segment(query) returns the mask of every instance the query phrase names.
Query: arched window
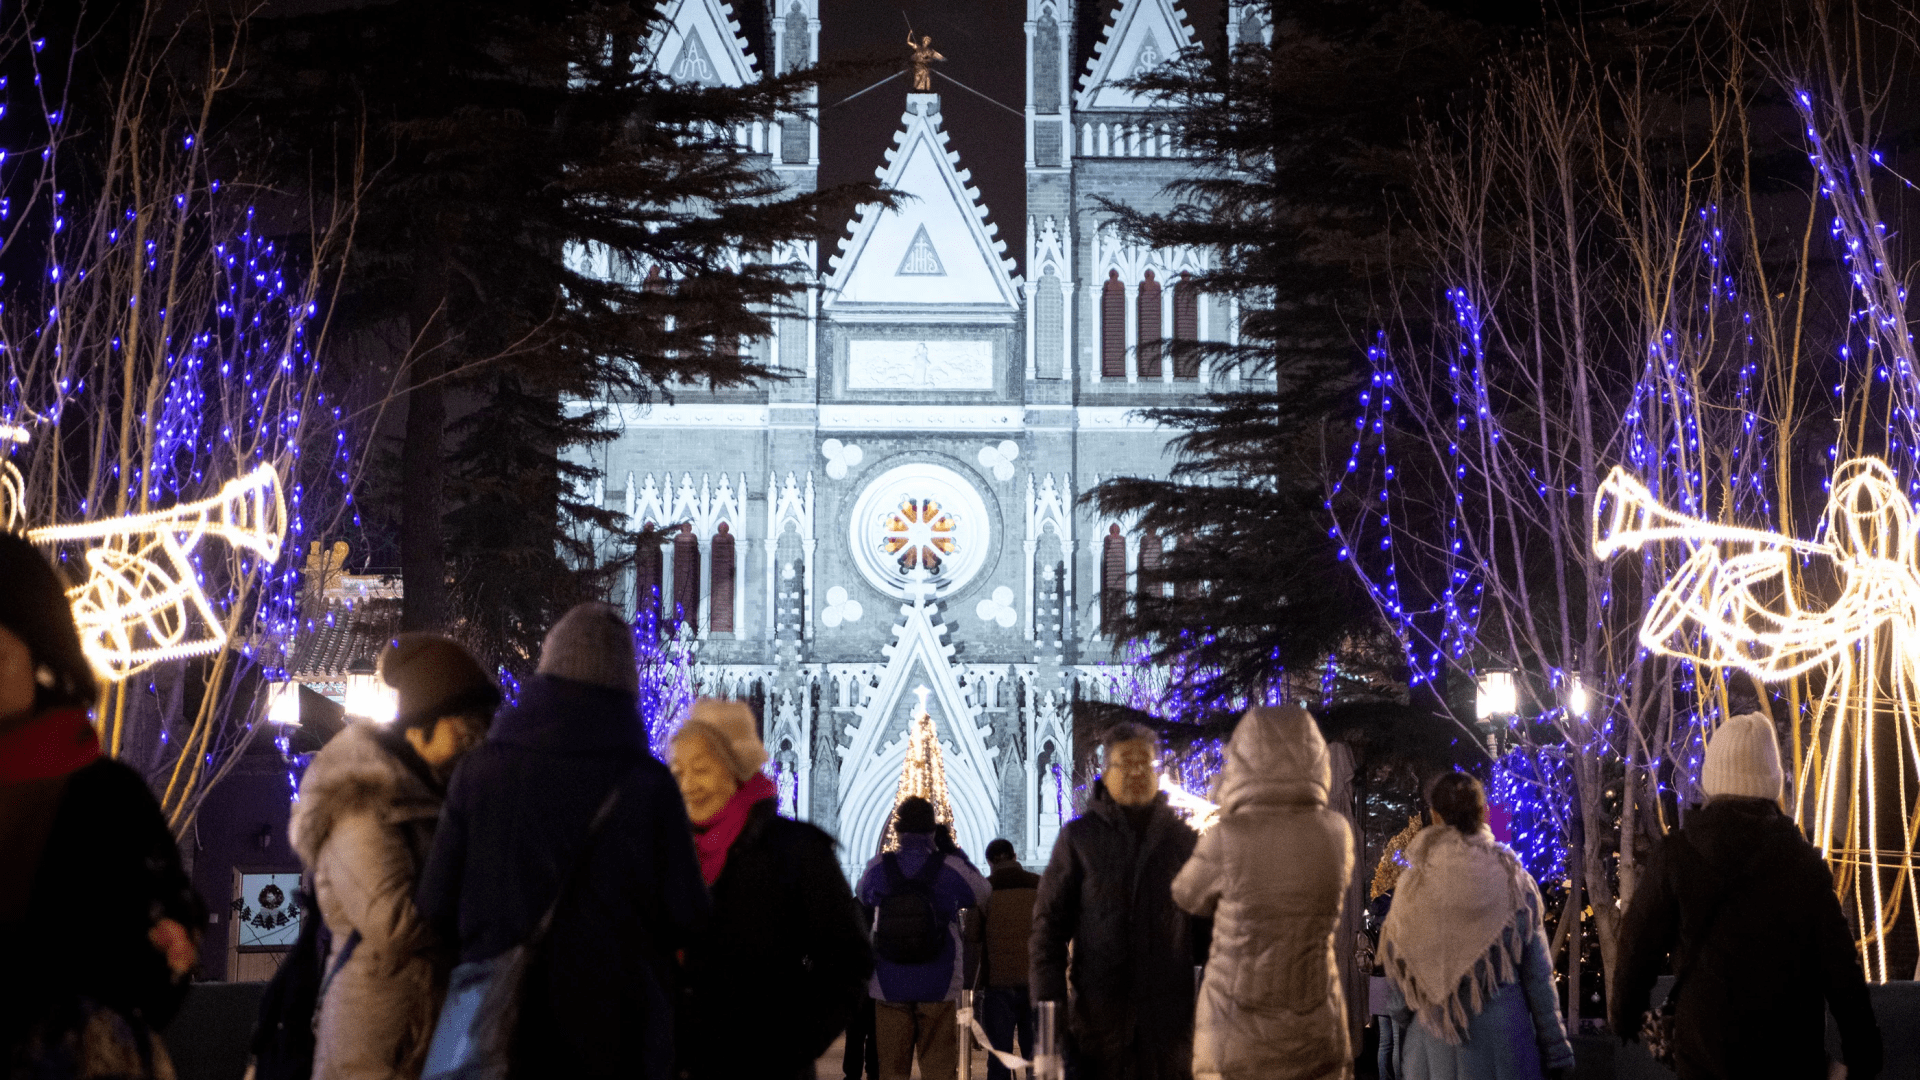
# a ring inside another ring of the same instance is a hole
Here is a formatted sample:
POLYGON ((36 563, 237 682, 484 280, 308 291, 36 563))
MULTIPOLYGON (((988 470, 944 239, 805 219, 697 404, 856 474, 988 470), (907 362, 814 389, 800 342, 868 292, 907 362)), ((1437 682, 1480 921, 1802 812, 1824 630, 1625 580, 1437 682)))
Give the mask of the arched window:
POLYGON ((711 542, 710 603, 709 627, 712 632, 734 632, 735 571, 735 541, 726 522, 721 522, 711 542))
POLYGON ((1119 525, 1111 525, 1103 544, 1101 575, 1101 630, 1104 635, 1111 635, 1117 627, 1125 606, 1127 589, 1126 542, 1119 525))
MULTIPOLYGON (((660 546, 655 540, 647 539, 640 544, 635 554, 635 608, 646 625, 657 628, 660 613, 663 561, 660 546)), ((654 528, 654 522, 645 522, 644 529, 654 528)))
POLYGON ((683 524, 673 541, 673 584, 672 601, 674 606, 673 621, 697 624, 700 600, 700 558, 697 541, 689 524, 683 524))
POLYGON ((1101 378, 1125 378, 1125 288, 1119 280, 1118 272, 1114 269, 1103 287, 1101 301, 1101 378))
POLYGON ((1162 302, 1161 287, 1152 270, 1144 273, 1137 295, 1137 365, 1139 378, 1159 380, 1162 376, 1162 302))
POLYGON ((1160 583, 1151 581, 1149 574, 1159 571, 1163 564, 1163 545, 1158 533, 1146 532, 1141 536, 1140 547, 1139 567, 1142 576, 1140 582, 1142 591, 1151 590, 1154 595, 1164 595, 1164 588, 1160 583))
POLYGON ((1175 379, 1198 379, 1201 355, 1196 344, 1198 337, 1198 295, 1190 273, 1182 272, 1174 291, 1173 306, 1173 337, 1177 343, 1174 348, 1173 373, 1175 379))

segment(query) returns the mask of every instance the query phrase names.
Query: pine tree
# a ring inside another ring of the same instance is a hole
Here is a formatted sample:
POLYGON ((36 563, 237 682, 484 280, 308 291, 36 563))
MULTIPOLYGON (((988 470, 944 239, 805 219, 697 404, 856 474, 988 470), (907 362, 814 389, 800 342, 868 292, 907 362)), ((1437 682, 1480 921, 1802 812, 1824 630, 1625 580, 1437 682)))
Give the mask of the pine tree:
POLYGON ((398 520, 368 523, 396 533, 409 627, 451 627, 508 664, 524 666, 556 613, 606 584, 586 536, 596 532, 625 540, 623 520, 581 495, 593 489, 589 473, 564 462, 562 452, 600 438, 596 414, 567 411, 566 401, 657 399, 676 386, 734 387, 774 375, 740 347, 770 334, 772 316, 802 284, 802 268, 780 253, 841 225, 855 204, 877 198, 872 184, 794 195, 731 133, 789 111, 811 75, 790 73, 736 89, 675 83, 641 60, 659 11, 651 4, 477 0, 405 0, 318 15, 255 21, 244 88, 250 109, 229 126, 274 152, 283 184, 360 200, 360 223, 337 309, 346 328, 387 344, 401 359, 389 374, 407 412, 392 484, 398 520))
POLYGON ((1373 606, 1329 539, 1323 494, 1324 448, 1341 435, 1331 428, 1349 408, 1364 355, 1354 325, 1368 315, 1374 269, 1386 245, 1410 127, 1424 102, 1442 106, 1452 90, 1468 86, 1493 35, 1463 18, 1408 1, 1273 6, 1273 44, 1253 38, 1225 58, 1191 54, 1133 81, 1165 107, 1196 170, 1169 188, 1171 210, 1152 214, 1112 202, 1102 207, 1130 239, 1145 246, 1197 248, 1211 253, 1211 268, 1195 278, 1199 290, 1239 301, 1238 342, 1173 341, 1172 351, 1242 375, 1236 389, 1213 393, 1205 407, 1150 410, 1156 421, 1176 431, 1177 464, 1166 479, 1116 478, 1091 493, 1103 513, 1138 516, 1144 544, 1168 546, 1158 565, 1143 564, 1130 605, 1104 615, 1117 638, 1143 643, 1151 660, 1172 665, 1183 702, 1197 714, 1277 693, 1316 678, 1327 657, 1378 634, 1373 606))
MULTIPOLYGON (((909 742, 892 810, 911 797, 924 798, 933 805, 936 823, 951 826, 954 821, 946 783, 943 756, 933 721, 925 706, 926 687, 916 689, 921 701, 912 715, 909 728, 909 742)), ((884 837, 884 851, 898 850, 899 841, 895 826, 895 813, 890 811, 884 837)))

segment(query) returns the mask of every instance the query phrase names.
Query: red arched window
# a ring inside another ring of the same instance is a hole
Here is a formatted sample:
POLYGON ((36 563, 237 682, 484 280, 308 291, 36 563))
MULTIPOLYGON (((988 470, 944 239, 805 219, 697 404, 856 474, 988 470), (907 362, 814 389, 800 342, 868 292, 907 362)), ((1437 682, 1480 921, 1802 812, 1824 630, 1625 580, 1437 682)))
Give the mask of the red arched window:
POLYGON ((673 539, 673 583, 672 602, 674 606, 673 621, 697 624, 700 601, 700 557, 697 543, 690 524, 683 524, 678 535, 673 539))
POLYGON ((1125 290, 1116 271, 1110 271, 1109 278, 1103 287, 1101 299, 1101 378, 1125 378, 1125 364, 1125 290))
MULTIPOLYGON (((642 542, 635 554, 635 610, 657 628, 660 611, 662 580, 662 553, 658 542, 650 539, 642 542)), ((643 527, 650 530, 655 525, 649 521, 643 527)))
POLYGON ((732 633, 734 629, 735 571, 735 541, 726 522, 721 522, 711 544, 710 603, 710 631, 732 633))
POLYGON ((1176 344, 1173 365, 1173 374, 1176 379, 1198 379, 1200 360, 1199 350, 1195 344, 1199 336, 1198 325, 1198 293, 1192 283, 1191 274, 1183 272, 1174 291, 1173 306, 1173 334, 1176 344))
POLYGON ((1152 270, 1147 270, 1137 292, 1137 365, 1139 378, 1159 380, 1162 376, 1162 289, 1152 270))
POLYGON ((1156 533, 1148 532, 1142 535, 1140 542, 1139 568, 1142 574, 1140 583, 1142 591, 1150 591, 1155 595, 1163 594, 1163 587, 1150 579, 1149 575, 1160 570, 1163 563, 1163 550, 1161 538, 1156 533))
POLYGON ((1125 538, 1117 525, 1111 525, 1103 544, 1101 575, 1101 630, 1103 634, 1112 634, 1124 610, 1127 581, 1125 538))

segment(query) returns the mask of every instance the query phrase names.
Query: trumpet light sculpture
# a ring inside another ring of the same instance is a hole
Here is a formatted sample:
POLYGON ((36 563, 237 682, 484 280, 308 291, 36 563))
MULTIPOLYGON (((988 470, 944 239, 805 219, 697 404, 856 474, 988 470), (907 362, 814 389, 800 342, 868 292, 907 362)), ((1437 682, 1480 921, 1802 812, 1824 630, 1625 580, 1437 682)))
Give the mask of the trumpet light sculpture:
POLYGON ((1809 676, 1811 691, 1804 748, 1795 764, 1795 814, 1835 870, 1836 885, 1863 932, 1859 946, 1870 978, 1889 980, 1886 934, 1905 906, 1920 920, 1920 895, 1915 895, 1915 847, 1920 825, 1908 764, 1920 775, 1920 587, 1913 506, 1888 466, 1878 458, 1856 458, 1840 464, 1833 476, 1819 541, 1809 541, 1758 529, 1718 524, 1669 510, 1623 468, 1613 470, 1595 498, 1593 549, 1602 558, 1657 543, 1681 543, 1690 553, 1651 601, 1639 632, 1640 643, 1652 651, 1715 667, 1740 669, 1767 683, 1809 676), (1834 584, 1817 596, 1805 586, 1811 570, 1834 584))
POLYGON ((212 538, 271 563, 279 558, 288 518, 283 490, 274 467, 263 465, 225 485, 213 497, 164 510, 96 521, 32 529, 26 535, 35 543, 49 546, 66 543, 92 544, 83 553, 89 577, 68 593, 83 646, 94 666, 103 676, 118 680, 165 661, 214 653, 226 644, 229 634, 206 596, 194 559, 203 541, 212 538))

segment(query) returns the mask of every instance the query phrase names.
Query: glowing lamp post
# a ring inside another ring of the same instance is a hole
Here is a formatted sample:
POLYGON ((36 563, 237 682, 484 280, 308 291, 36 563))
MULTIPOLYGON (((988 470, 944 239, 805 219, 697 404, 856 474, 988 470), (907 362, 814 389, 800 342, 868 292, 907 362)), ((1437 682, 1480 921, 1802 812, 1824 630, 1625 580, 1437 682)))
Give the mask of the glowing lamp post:
POLYGON ((268 723, 284 728, 298 727, 301 721, 300 708, 300 684, 289 681, 273 684, 271 692, 272 695, 267 713, 268 723))
POLYGON ((369 719, 382 724, 391 722, 397 713, 397 701, 391 689, 383 683, 372 660, 362 657, 350 663, 347 668, 344 710, 349 716, 369 719))
POLYGON ((1497 758, 1501 755, 1498 744, 1499 718, 1511 718, 1518 710, 1517 686, 1513 672, 1503 670, 1490 670, 1481 673, 1476 682, 1476 719, 1488 726, 1487 739, 1488 750, 1497 758))

